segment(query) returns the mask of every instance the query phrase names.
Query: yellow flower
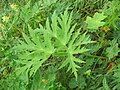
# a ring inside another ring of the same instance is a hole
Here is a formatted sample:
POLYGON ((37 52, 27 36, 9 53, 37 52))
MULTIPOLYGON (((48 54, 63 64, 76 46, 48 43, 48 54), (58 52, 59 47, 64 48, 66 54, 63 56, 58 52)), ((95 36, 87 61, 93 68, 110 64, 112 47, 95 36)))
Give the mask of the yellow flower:
POLYGON ((14 4, 10 4, 10 6, 13 10, 17 10, 18 9, 18 5, 17 5, 13 3, 14 4))
POLYGON ((10 18, 10 16, 3 16, 2 19, 3 22, 8 22, 10 18))

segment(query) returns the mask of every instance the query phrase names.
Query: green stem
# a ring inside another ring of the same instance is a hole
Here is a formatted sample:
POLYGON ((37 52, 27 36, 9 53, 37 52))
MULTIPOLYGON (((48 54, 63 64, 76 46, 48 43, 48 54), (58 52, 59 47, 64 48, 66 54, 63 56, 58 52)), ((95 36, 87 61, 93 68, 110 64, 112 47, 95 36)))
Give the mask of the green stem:
POLYGON ((83 55, 95 58, 106 59, 108 58, 100 56, 99 56, 87 54, 83 53, 83 55))

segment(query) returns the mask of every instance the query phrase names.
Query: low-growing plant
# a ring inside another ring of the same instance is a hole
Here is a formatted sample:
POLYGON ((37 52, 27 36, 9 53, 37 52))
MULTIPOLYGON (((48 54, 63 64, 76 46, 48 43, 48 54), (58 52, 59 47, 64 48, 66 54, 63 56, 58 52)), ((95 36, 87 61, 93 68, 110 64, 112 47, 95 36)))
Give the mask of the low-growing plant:
POLYGON ((0 90, 119 90, 120 88, 120 41, 120 13, 119 15, 120 7, 120 0, 20 0, 22 1, 16 0, 2 0, 0 4, 0 13, 1 11, 0 20, 0 61, 0 90))

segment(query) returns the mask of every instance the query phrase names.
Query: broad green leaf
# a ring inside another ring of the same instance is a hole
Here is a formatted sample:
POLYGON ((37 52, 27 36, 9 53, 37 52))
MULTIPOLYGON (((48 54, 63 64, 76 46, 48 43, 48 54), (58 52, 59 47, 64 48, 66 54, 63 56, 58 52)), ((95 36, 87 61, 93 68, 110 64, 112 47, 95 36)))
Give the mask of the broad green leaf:
POLYGON ((105 13, 100 13, 96 12, 93 17, 89 17, 88 15, 85 22, 87 23, 87 28, 91 30, 88 31, 93 32, 95 32, 98 28, 106 24, 105 23, 105 22, 101 20, 103 20, 107 17, 103 14, 105 13))

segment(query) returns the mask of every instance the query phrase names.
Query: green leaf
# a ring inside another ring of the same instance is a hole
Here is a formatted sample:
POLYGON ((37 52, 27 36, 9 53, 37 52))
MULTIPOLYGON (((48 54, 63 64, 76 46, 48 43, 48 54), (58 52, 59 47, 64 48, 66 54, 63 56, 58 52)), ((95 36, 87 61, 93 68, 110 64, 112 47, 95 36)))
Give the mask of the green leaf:
POLYGON ((29 2, 21 8, 20 17, 26 22, 24 23, 28 23, 28 21, 39 13, 41 8, 40 9, 40 5, 41 1, 37 2, 32 6, 31 5, 31 1, 27 1, 29 2))
POLYGON ((103 86, 104 90, 110 90, 110 89, 107 83, 106 78, 105 76, 103 79, 103 86))
POLYGON ((75 78, 72 78, 69 82, 69 87, 72 89, 77 87, 78 85, 78 83, 75 78))
POLYGON ((47 34, 45 29, 44 31, 43 30, 44 28, 37 29, 37 31, 36 33, 36 28, 34 31, 28 24, 28 30, 30 35, 26 35, 25 33, 22 33, 24 40, 19 40, 19 42, 14 48, 14 49, 18 54, 19 52, 18 57, 19 61, 21 62, 18 62, 24 65, 23 67, 19 67, 19 71, 21 71, 18 73, 22 73, 26 70, 30 71, 30 76, 34 75, 36 72, 42 65, 50 56, 54 51, 54 46, 52 44, 51 40, 51 36, 47 34), (42 31, 43 31, 42 33, 43 35, 40 36, 41 32, 42 31))
POLYGON ((117 40, 115 39, 113 39, 110 43, 110 48, 109 46, 106 50, 106 56, 110 59, 116 56, 117 56, 120 51, 119 47, 118 46, 117 40))
POLYGON ((105 23, 105 22, 101 20, 103 20, 107 17, 103 15, 105 14, 96 12, 94 16, 92 17, 87 16, 87 18, 85 22, 87 23, 87 28, 91 30, 88 31, 93 32, 95 32, 98 28, 106 24, 105 23))
POLYGON ((116 69, 114 71, 114 75, 113 75, 116 79, 114 80, 118 82, 118 85, 120 85, 120 65, 118 65, 116 69))
POLYGON ((90 37, 85 34, 87 33, 81 34, 80 31, 82 29, 79 29, 75 30, 75 28, 76 24, 72 26, 71 27, 72 19, 72 13, 70 13, 70 16, 67 11, 67 9, 62 16, 61 14, 61 18, 58 18, 58 22, 60 25, 62 27, 56 30, 59 30, 59 32, 56 38, 59 40, 60 40, 61 43, 65 49, 67 54, 66 55, 67 58, 64 60, 62 64, 59 68, 60 69, 66 66, 68 66, 68 67, 67 71, 72 70, 72 72, 75 76, 77 80, 77 72, 79 67, 80 69, 80 66, 76 64, 79 63, 85 63, 84 61, 80 60, 80 59, 73 56, 73 55, 83 53, 89 51, 89 49, 86 49, 85 46, 86 44, 93 43, 93 41, 91 41, 90 37))
POLYGON ((84 53, 90 50, 84 46, 90 43, 93 43, 93 41, 91 41, 90 36, 87 35, 87 33, 80 33, 81 28, 76 30, 75 29, 76 24, 72 25, 71 26, 72 20, 72 12, 69 14, 67 10, 68 9, 66 9, 63 14, 62 13, 59 18, 57 14, 56 15, 56 10, 53 14, 51 18, 51 23, 49 19, 46 20, 46 24, 44 28, 41 24, 40 27, 40 28, 35 29, 35 30, 30 27, 30 25, 28 25, 28 29, 29 35, 22 33, 24 40, 18 40, 20 41, 19 44, 16 45, 14 49, 19 53, 19 56, 18 56, 21 63, 22 65, 23 63, 25 67, 27 64, 27 62, 31 61, 32 65, 31 64, 31 68, 27 68, 30 72, 30 76, 35 74, 37 70, 41 67, 44 62, 49 59, 50 55, 51 57, 54 53, 59 56, 56 57, 61 57, 60 54, 64 54, 65 57, 63 62, 59 69, 64 68, 62 67, 68 66, 67 72, 68 71, 70 71, 70 69, 75 76, 77 80, 77 72, 80 67, 78 63, 86 63, 80 59, 76 57, 74 57, 75 54, 79 54, 84 53))

